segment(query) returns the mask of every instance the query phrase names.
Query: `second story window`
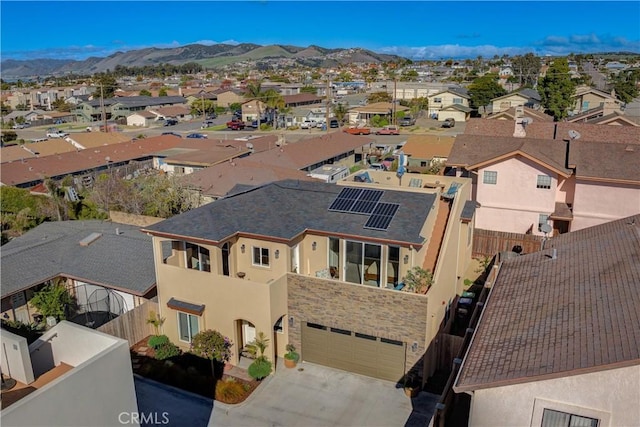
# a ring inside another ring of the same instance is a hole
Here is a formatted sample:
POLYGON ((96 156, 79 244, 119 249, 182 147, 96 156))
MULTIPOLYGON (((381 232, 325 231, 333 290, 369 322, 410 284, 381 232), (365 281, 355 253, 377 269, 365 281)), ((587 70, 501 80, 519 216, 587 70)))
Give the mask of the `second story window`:
POLYGON ((442 98, 437 97, 435 98, 434 99, 434 103, 442 103, 442 98))
POLYGON ((267 248, 253 247, 253 265, 268 267, 270 262, 269 255, 269 249, 267 248))
POLYGON ((539 189, 550 189, 551 187, 551 177, 546 175, 538 175, 537 178, 537 183, 536 187, 539 189))
POLYGON ((483 178, 483 183, 486 184, 490 184, 494 185, 497 184, 497 176, 498 172, 496 171, 484 171, 483 178))
POLYGON ((187 268, 202 271, 210 272, 210 254, 208 249, 199 246, 191 243, 186 242, 185 245, 186 260, 186 264, 187 268))
POLYGON ((462 103, 462 98, 453 98, 453 104, 462 104, 463 102, 462 103))

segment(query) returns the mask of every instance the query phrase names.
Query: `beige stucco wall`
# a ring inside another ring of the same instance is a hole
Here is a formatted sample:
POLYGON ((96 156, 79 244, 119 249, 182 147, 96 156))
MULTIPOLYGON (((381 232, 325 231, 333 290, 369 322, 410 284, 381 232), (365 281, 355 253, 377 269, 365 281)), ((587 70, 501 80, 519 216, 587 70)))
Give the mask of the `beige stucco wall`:
POLYGON ((428 97, 428 114, 437 113, 443 108, 453 104, 453 98, 461 98, 462 100, 460 105, 464 106, 469 107, 469 100, 459 95, 448 92, 443 92, 445 93, 435 94, 428 97), (436 104, 435 100, 437 98, 441 98, 441 102, 436 104))
POLYGON ((573 231, 611 221, 640 213, 640 185, 626 184, 602 183, 591 181, 577 180, 573 209, 573 220, 569 229, 573 231))
POLYGON ((557 174, 525 158, 518 156, 478 169, 478 175, 476 193, 476 200, 482 205, 476 212, 476 226, 482 229, 520 233, 525 233, 533 223, 533 234, 542 235, 538 230, 539 214, 551 214, 555 208, 557 181, 557 174), (536 189, 538 175, 551 175, 551 189, 536 189), (497 184, 483 184, 484 171, 497 171, 497 184))
POLYGON ((512 107, 517 106, 524 106, 527 100, 521 95, 516 94, 512 94, 509 96, 505 97, 498 100, 494 100, 492 103, 492 110, 493 114, 508 110, 512 107))
POLYGON ((464 112, 451 109, 449 109, 444 111, 440 111, 438 115, 438 120, 439 122, 443 122, 448 118, 452 118, 457 122, 465 122, 466 120, 466 114, 468 114, 464 112))
POLYGON ((580 375, 570 376, 558 379, 530 382, 522 384, 475 391, 472 398, 469 425, 475 427, 483 426, 492 427, 497 425, 512 426, 541 426, 542 408, 547 408, 601 419, 599 427, 636 426, 640 417, 640 365, 580 375))
POLYGON ((598 107, 605 102, 606 98, 592 92, 588 92, 576 98, 576 101, 574 105, 574 110, 577 112, 582 112, 593 109, 598 107), (588 102, 588 106, 584 107, 584 102, 588 102))

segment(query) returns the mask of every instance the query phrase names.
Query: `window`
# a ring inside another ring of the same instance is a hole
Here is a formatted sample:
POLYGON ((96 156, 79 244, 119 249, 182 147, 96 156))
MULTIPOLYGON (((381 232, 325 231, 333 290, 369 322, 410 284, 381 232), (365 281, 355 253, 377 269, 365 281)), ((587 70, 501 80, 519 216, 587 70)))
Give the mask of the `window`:
POLYGON ((276 322, 274 325, 274 332, 278 333, 283 334, 283 320, 284 316, 281 316, 276 322))
POLYGON ((420 163, 420 167, 427 167, 427 162, 425 161, 421 161, 420 163))
POLYGON ((453 104, 462 104, 462 98, 453 98, 453 104))
POLYGON ((345 266, 345 280, 352 283, 363 284, 379 287, 381 274, 381 245, 364 244, 360 242, 346 241, 345 266))
POLYGON ((545 214, 539 214, 538 231, 542 231, 542 225, 547 224, 548 222, 549 215, 545 214))
POLYGON ((253 265, 268 267, 269 265, 269 249, 267 248, 253 247, 253 265))
POLYGON ((394 286, 398 284, 399 280, 400 251, 400 247, 390 246, 388 248, 387 278, 387 285, 392 285, 394 286))
POLYGON ((434 99, 434 103, 440 103, 442 102, 442 98, 437 97, 435 98, 434 99))
POLYGON ((180 167, 176 166, 175 168, 174 166, 174 173, 179 174, 183 174, 185 173, 185 169, 184 167, 180 167))
POLYGON ((208 249, 199 246, 191 243, 185 242, 186 264, 187 268, 202 271, 210 272, 210 253, 208 249))
POLYGON ((486 184, 491 184, 493 185, 497 184, 497 171, 484 171, 483 178, 483 183, 486 184))
POLYGON ((192 339, 199 331, 198 318, 197 316, 182 312, 178 312, 178 318, 179 340, 190 343, 192 339))
POLYGON ((598 427, 599 423, 598 419, 581 416, 545 408, 543 412, 542 427, 598 427))
POLYGON ((550 189, 551 187, 551 177, 546 175, 538 175, 537 178, 537 188, 540 189, 550 189))

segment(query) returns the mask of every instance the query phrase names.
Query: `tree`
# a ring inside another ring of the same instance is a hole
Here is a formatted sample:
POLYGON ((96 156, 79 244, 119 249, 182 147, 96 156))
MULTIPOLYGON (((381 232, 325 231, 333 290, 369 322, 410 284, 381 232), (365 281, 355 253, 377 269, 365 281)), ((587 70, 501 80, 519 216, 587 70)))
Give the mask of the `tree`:
POLYGON ((541 66, 541 62, 540 58, 532 53, 528 53, 522 56, 517 56, 512 59, 512 64, 513 68, 516 72, 516 76, 521 86, 533 87, 537 81, 540 73, 541 66))
POLYGON ((403 81, 416 81, 418 78, 418 73, 416 70, 410 69, 412 70, 407 70, 403 71, 400 80, 403 81))
POLYGON ((192 102, 191 108, 191 114, 195 116, 196 115, 204 114, 204 115, 215 112, 215 104, 212 100, 204 99, 197 99, 192 102))
POLYGON ((160 88, 158 94, 159 97, 163 97, 168 95, 167 88, 163 86, 163 87, 160 88))
POLYGON ((334 115, 336 118, 340 123, 344 123, 348 111, 345 105, 341 103, 338 103, 333 106, 333 111, 334 115))
POLYGON ((264 96, 264 92, 262 90, 261 83, 258 81, 253 81, 248 83, 245 89, 245 97, 250 100, 255 98, 257 107, 257 120, 260 120, 261 116, 261 111, 260 106, 262 97, 264 96))
POLYGON ((273 89, 268 89, 264 94, 264 101, 267 107, 267 111, 266 112, 272 126, 274 126, 277 130, 277 124, 278 112, 285 108, 285 102, 283 97, 280 93, 273 89))
POLYGON ((160 316, 160 315, 155 313, 155 311, 150 311, 149 316, 146 321, 147 324, 151 324, 154 328, 155 334, 156 336, 160 335, 160 329, 164 323, 166 319, 161 317, 160 316))
POLYGON ((97 90, 93 94, 93 98, 99 98, 104 97, 105 99, 113 97, 115 92, 118 87, 117 82, 115 78, 112 74, 108 73, 99 73, 94 76, 94 84, 97 86, 97 90))
POLYGON ((224 336, 219 332, 215 330, 207 330, 200 332, 193 337, 191 345, 191 352, 203 358, 211 360, 212 373, 215 377, 215 362, 222 364, 229 361, 231 357, 231 348, 233 344, 229 338, 224 336))
POLYGON ((391 102, 392 100, 392 95, 387 92, 374 92, 370 94, 369 94, 367 99, 369 103, 382 102, 391 102))
POLYGON ((405 276, 403 280, 406 287, 407 291, 418 293, 426 293, 430 287, 433 283, 433 274, 428 270, 426 270, 418 266, 416 266, 409 270, 405 276))
POLYGON ((614 79, 613 87, 618 98, 624 103, 628 103, 638 96, 638 83, 640 80, 640 69, 635 69, 633 70, 621 71, 614 79))
POLYGON ((35 293, 30 302, 45 317, 53 316, 58 320, 63 320, 67 318, 67 314, 71 314, 75 308, 75 300, 73 296, 69 294, 62 280, 56 280, 55 282, 45 286, 43 289, 35 293))
POLYGON ((539 80, 538 91, 542 99, 542 104, 545 108, 547 113, 553 116, 556 122, 568 116, 568 111, 574 102, 573 97, 575 90, 576 83, 570 77, 568 63, 566 58, 559 58, 554 60, 548 69, 545 76, 539 80))
POLYGON ((139 91, 139 96, 152 96, 152 94, 149 90, 145 89, 143 89, 139 91))
POLYGON ((471 100, 471 106, 476 109, 482 106, 488 105, 492 99, 507 94, 506 90, 499 85, 497 74, 487 74, 478 78, 477 78, 469 85, 468 90, 471 100))

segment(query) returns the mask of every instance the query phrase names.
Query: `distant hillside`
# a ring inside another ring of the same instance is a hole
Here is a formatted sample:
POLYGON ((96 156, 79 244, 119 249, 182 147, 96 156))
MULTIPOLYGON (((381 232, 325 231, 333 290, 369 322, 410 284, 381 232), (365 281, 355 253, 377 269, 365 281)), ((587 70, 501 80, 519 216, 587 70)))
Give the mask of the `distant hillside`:
POLYGON ((174 48, 148 48, 115 53, 105 58, 92 57, 82 61, 45 59, 25 60, 5 60, 0 63, 3 78, 8 79, 25 78, 39 76, 60 75, 72 73, 84 75, 113 70, 117 65, 131 67, 167 63, 178 65, 190 62, 200 63, 204 68, 215 69, 243 61, 257 61, 287 59, 304 66, 329 66, 357 62, 378 63, 402 59, 394 55, 379 54, 368 50, 358 48, 346 49, 328 49, 317 46, 301 47, 289 45, 274 45, 264 46, 253 44, 230 45, 226 44, 206 45, 193 44, 174 48))

